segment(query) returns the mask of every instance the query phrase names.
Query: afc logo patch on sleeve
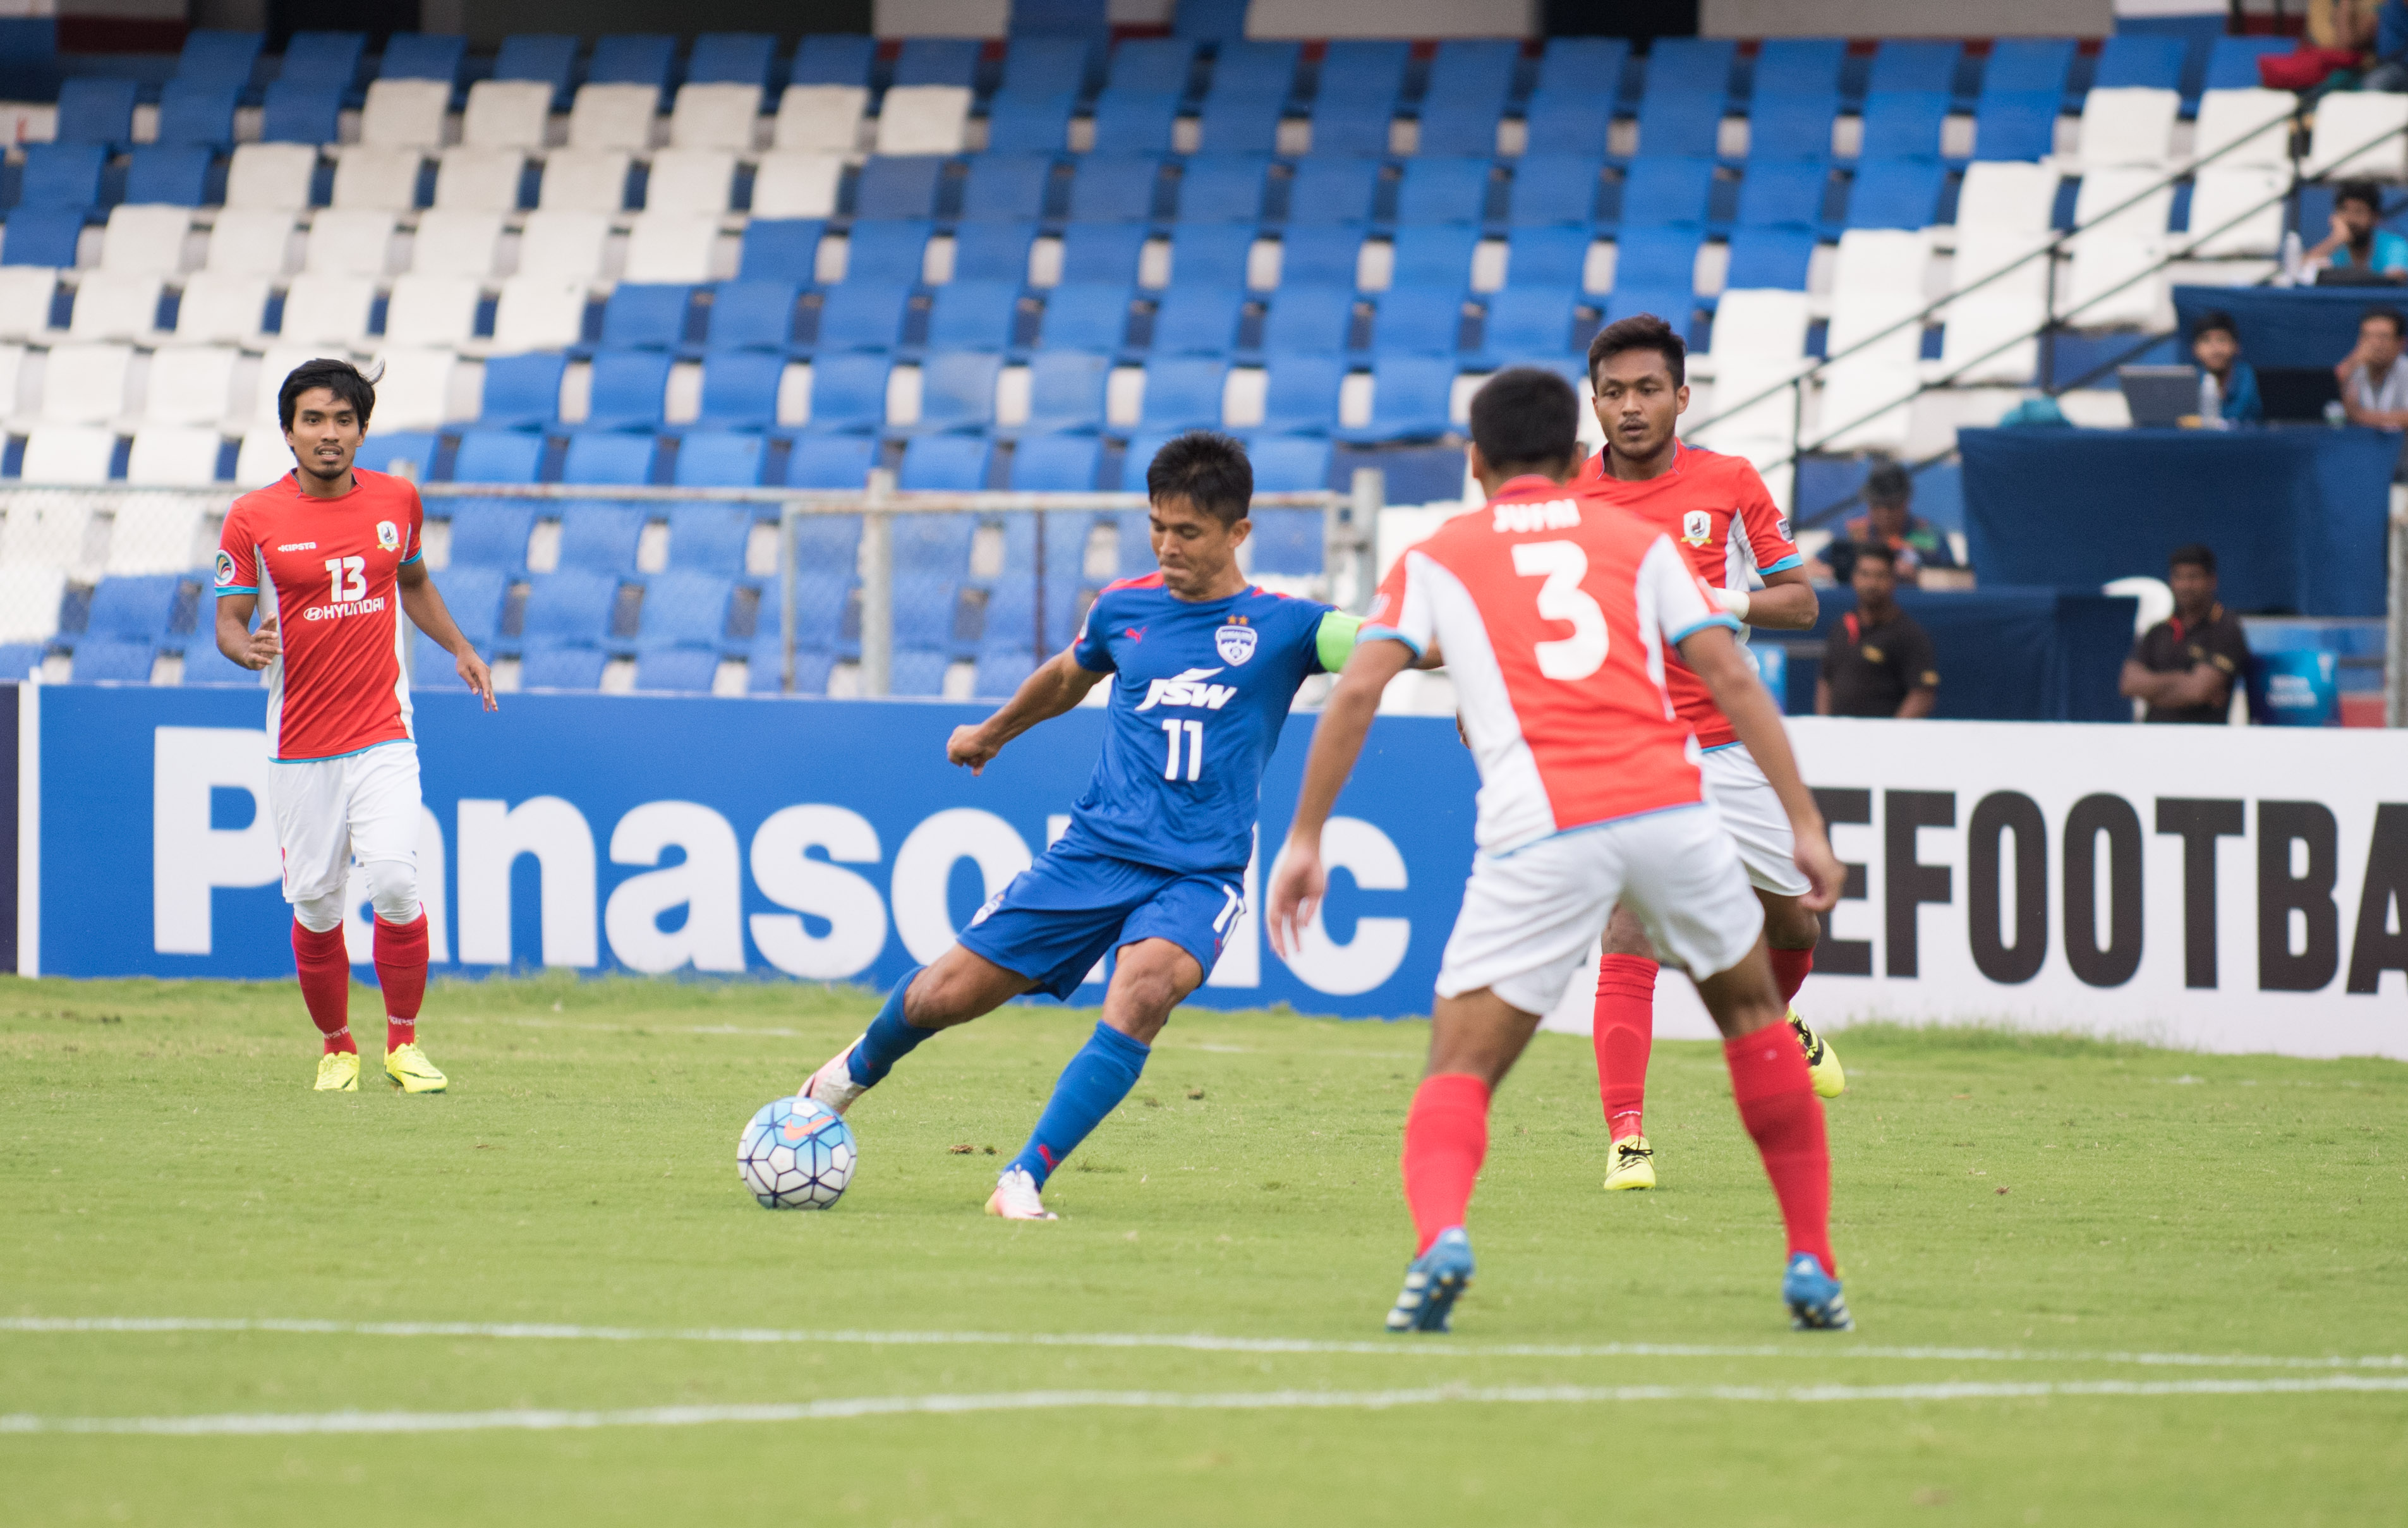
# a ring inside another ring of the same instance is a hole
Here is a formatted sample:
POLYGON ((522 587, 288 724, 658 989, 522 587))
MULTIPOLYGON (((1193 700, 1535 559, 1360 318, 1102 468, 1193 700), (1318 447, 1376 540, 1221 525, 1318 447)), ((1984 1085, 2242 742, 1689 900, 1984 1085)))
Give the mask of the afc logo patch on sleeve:
POLYGON ((1784 541, 1794 541, 1791 520, 1787 514, 1784 513, 1776 518, 1776 531, 1779 539, 1784 541))
POLYGON ((217 552, 214 564, 215 584, 222 588, 236 585, 238 576, 236 565, 230 552, 222 549, 217 552))
POLYGON ((1705 546, 1712 540, 1713 519, 1710 512, 1698 510, 1685 512, 1683 517, 1682 541, 1696 548, 1705 546))
POLYGON ((398 550, 401 544, 400 532, 395 524, 390 521, 380 521, 375 528, 380 550, 390 551, 398 550))

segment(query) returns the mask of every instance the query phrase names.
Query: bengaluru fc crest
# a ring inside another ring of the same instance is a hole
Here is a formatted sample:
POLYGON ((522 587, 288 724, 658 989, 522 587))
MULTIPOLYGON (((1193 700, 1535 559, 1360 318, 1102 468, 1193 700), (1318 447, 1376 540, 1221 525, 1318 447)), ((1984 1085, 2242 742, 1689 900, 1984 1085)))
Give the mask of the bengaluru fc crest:
POLYGON ((379 548, 387 551, 398 550, 400 544, 400 533, 395 524, 390 521, 381 521, 377 524, 376 531, 379 548))
POLYGON ((1254 655, 1258 639, 1257 631, 1250 626, 1240 624, 1229 624, 1218 627, 1215 637, 1215 645, 1220 657, 1232 666, 1244 664, 1254 655))
POLYGON ((1698 547, 1706 545, 1712 538, 1712 516, 1708 511, 1690 511, 1684 513, 1682 538, 1686 544, 1698 547))

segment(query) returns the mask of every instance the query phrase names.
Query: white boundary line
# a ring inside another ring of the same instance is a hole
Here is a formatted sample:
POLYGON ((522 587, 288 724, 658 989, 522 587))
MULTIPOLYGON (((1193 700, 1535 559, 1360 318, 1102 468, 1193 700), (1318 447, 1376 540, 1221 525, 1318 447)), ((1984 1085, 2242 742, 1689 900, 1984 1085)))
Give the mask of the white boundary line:
POLYGON ((467 1412, 338 1412, 309 1414, 234 1414, 80 1419, 0 1414, 0 1434, 98 1434, 171 1435, 272 1435, 567 1430, 831 1420, 868 1417, 1088 1408, 1192 1410, 1381 1409, 1446 1404, 1591 1404, 1688 1402, 1744 1403, 1925 1402, 2090 1397, 2238 1396, 2333 1392, 2408 1392, 2408 1379, 2330 1376, 2308 1379, 2262 1379, 1774 1387, 1448 1387, 1372 1391, 1280 1391, 1210 1393, 1078 1391, 870 1397, 793 1403, 597 1410, 519 1409, 467 1412))
POLYGON ((1777 1357, 2009 1362, 2110 1363, 2152 1366, 2350 1370, 2408 1370, 2408 1355, 2283 1356, 1933 1347, 1872 1347, 1840 1338, 1744 1346, 1634 1343, 1586 1345, 1466 1344, 1410 1339, 1347 1341, 1167 1333, 1021 1333, 980 1332, 824 1331, 747 1328, 655 1329, 528 1323, 416 1322, 344 1322, 312 1319, 91 1318, 0 1318, 0 1333, 57 1334, 266 1333, 390 1337, 462 1337, 519 1340, 709 1343, 748 1345, 997 1346, 1187 1350, 1208 1352, 1363 1355, 1455 1358, 1777 1357))

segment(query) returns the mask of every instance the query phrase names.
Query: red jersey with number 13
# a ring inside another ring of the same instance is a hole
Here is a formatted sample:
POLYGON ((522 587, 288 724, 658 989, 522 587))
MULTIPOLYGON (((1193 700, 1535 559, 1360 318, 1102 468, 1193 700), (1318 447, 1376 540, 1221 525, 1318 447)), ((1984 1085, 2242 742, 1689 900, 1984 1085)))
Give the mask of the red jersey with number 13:
POLYGON ((422 555, 423 512, 418 494, 407 479, 355 468, 353 489, 337 498, 305 496, 293 474, 236 500, 226 518, 214 565, 218 596, 256 594, 265 617, 277 617, 282 655, 268 670, 268 724, 274 758, 284 761, 332 758, 413 735, 402 643, 406 635, 398 600, 397 569, 422 555))
MULTIPOLYGON (((1674 465, 1659 477, 1629 483, 1606 475, 1604 451, 1589 458, 1576 484, 1639 515, 1670 537, 1691 568, 1709 587, 1747 590, 1749 570, 1765 575, 1801 566, 1804 560, 1792 538, 1789 518, 1777 508, 1756 470, 1744 459, 1675 442, 1674 465)), ((1703 683, 1675 656, 1667 664, 1667 685, 1681 717, 1694 728, 1701 747, 1714 748, 1738 741, 1703 683)))

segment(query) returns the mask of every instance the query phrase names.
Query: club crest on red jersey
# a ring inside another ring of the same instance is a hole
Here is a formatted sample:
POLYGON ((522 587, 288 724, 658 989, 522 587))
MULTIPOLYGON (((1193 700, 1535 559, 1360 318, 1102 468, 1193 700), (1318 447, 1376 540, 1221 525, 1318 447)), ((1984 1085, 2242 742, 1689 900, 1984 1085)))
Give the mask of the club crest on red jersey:
POLYGON ((376 529, 378 544, 380 550, 389 551, 397 550, 401 544, 399 528, 393 521, 379 521, 376 529))
POLYGON ((1707 511, 1694 510, 1684 512, 1681 541, 1691 546, 1703 547, 1712 540, 1712 514, 1707 511))

